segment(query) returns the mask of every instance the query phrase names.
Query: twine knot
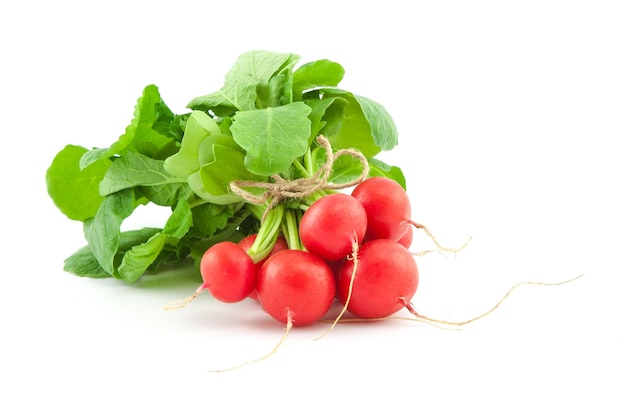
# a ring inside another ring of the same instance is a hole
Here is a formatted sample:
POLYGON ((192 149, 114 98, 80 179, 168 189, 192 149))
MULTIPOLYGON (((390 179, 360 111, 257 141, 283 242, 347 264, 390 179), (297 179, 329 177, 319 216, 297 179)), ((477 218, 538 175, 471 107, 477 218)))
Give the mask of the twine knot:
POLYGON ((297 199, 306 197, 322 190, 335 190, 347 188, 356 185, 365 179, 369 172, 369 164, 366 158, 360 151, 353 149, 341 149, 333 154, 331 144, 325 136, 319 135, 316 139, 318 144, 326 151, 326 162, 310 177, 299 178, 292 180, 287 180, 276 174, 270 177, 274 182, 238 181, 232 181, 229 186, 233 192, 248 202, 259 205, 269 202, 265 212, 266 213, 284 200, 291 198, 297 199), (348 155, 359 160, 363 168, 359 176, 353 180, 345 183, 335 184, 328 181, 335 161, 342 155, 348 155), (266 190, 259 195, 247 191, 242 187, 259 188, 266 190))

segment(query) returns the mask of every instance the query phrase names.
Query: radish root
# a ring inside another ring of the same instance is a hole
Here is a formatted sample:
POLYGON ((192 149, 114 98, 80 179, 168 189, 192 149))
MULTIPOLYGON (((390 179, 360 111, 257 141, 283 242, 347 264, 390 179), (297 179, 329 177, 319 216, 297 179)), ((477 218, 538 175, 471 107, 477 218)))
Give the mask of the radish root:
POLYGON ((582 277, 582 274, 573 278, 563 281, 551 283, 543 282, 527 281, 518 283, 513 286, 509 290, 492 308, 481 314, 472 318, 462 321, 449 321, 432 318, 418 313, 411 302, 402 297, 398 299, 407 309, 411 314, 422 321, 452 326, 462 326, 476 321, 487 316, 497 309, 509 296, 515 289, 521 286, 526 285, 555 286, 563 285, 574 281, 582 277))
POLYGON ((455 254, 464 249, 468 245, 472 238, 471 236, 461 247, 457 248, 449 248, 441 245, 427 227, 422 224, 416 222, 412 220, 409 220, 406 222, 418 229, 423 230, 426 234, 439 249, 437 250, 427 250, 416 253, 417 256, 422 256, 428 253, 435 252, 449 252, 455 254))
POLYGON ((222 369, 213 370, 209 370, 209 372, 219 373, 224 372, 235 370, 251 364, 257 363, 267 359, 277 352, 287 339, 289 332, 293 326, 293 315, 290 309, 287 313, 287 321, 283 335, 279 341, 271 351, 259 358, 249 361, 245 362, 233 367, 222 369))
POLYGON ((414 321, 421 322, 428 325, 444 330, 461 330, 457 327, 444 326, 438 323, 432 321, 426 320, 420 317, 410 317, 390 316, 387 317, 377 318, 347 318, 339 320, 322 320, 319 322, 326 323, 331 323, 335 322, 343 324, 344 323, 350 323, 371 322, 376 321, 397 320, 414 321))
POLYGON ((190 304, 206 287, 202 285, 196 289, 192 295, 183 299, 173 301, 164 306, 164 310, 171 310, 176 309, 183 308, 190 304))
POLYGON ((354 231, 354 238, 352 242, 352 252, 348 259, 352 260, 353 265, 348 291, 347 297, 342 309, 329 328, 320 336, 313 340, 319 340, 325 336, 332 331, 337 323, 339 322, 346 311, 352 295, 354 281, 358 265, 358 253, 359 245, 357 235, 354 231))

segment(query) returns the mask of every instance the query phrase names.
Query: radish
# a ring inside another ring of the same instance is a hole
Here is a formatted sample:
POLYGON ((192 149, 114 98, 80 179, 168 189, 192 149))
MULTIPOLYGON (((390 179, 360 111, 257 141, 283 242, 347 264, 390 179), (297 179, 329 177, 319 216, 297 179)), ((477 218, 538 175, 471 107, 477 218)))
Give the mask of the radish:
POLYGON ((358 184, 353 190, 351 195, 362 204, 367 214, 368 221, 367 226, 366 240, 379 239, 390 239, 395 241, 401 238, 407 231, 410 227, 409 222, 411 218, 411 208, 409 198, 406 192, 399 183, 385 177, 370 177, 358 184))
POLYGON ((327 263, 319 257, 311 253, 299 250, 289 249, 278 252, 269 258, 263 265, 259 271, 257 281, 257 292, 259 301, 265 312, 278 321, 290 325, 303 326, 316 322, 326 314, 331 306, 335 297, 335 283, 333 274, 327 263))
POLYGON ((362 204, 366 211, 368 220, 367 231, 364 240, 383 239, 388 239, 399 242, 408 248, 412 242, 413 238, 412 227, 423 230, 426 234, 440 250, 455 253, 464 248, 471 238, 459 248, 451 248, 442 246, 435 238, 433 234, 422 224, 418 223, 411 219, 411 206, 408 195, 399 183, 386 177, 369 177, 357 185, 353 190, 351 194, 362 204))
POLYGON ((200 272, 203 282, 190 296, 184 299, 175 301, 165 306, 166 310, 181 308, 185 307, 189 304, 202 292, 207 289, 217 300, 228 303, 233 303, 241 301, 248 297, 254 289, 256 284, 257 270, 254 262, 245 250, 234 242, 224 241, 215 244, 207 249, 200 261, 200 272))
MULTIPOLYGON (((287 243, 283 237, 279 236, 276 241, 269 255, 254 264, 255 266, 255 275, 256 275, 265 261, 272 255, 282 250, 288 249, 287 243)), ((243 249, 247 252, 253 245, 257 236, 256 233, 247 236, 240 240, 237 244, 243 249)), ((249 297, 253 299, 258 300, 256 289, 253 289, 249 296, 249 297)))
POLYGON ((376 239, 365 242, 358 250, 357 256, 346 260, 340 268, 338 278, 337 290, 339 299, 346 307, 349 312, 361 318, 372 319, 385 318, 404 308, 412 298, 417 290, 419 279, 418 269, 413 255, 402 245, 389 239, 376 239), (358 260, 358 267, 354 267, 358 260))
POLYGON ((224 302, 231 303, 241 301, 250 295, 255 287, 257 271, 256 267, 252 259, 242 247, 233 242, 224 241, 211 246, 203 255, 200 262, 200 272, 204 282, 201 287, 207 288, 212 295, 217 299, 224 302))
POLYGON ((330 194, 315 201, 304 213, 299 225, 299 233, 302 244, 310 252, 315 254, 328 261, 335 261, 344 258, 352 252, 352 247, 355 240, 357 244, 361 242, 365 236, 368 223, 367 213, 361 203, 352 196, 345 194, 330 194))

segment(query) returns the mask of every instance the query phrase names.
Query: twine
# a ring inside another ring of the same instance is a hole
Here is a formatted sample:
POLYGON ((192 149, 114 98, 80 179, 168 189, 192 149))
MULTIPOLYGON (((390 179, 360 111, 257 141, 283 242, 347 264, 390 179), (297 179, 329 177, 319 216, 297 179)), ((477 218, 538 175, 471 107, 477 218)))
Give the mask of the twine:
POLYGON ((369 165, 367 159, 360 151, 353 149, 341 149, 333 154, 331 144, 325 136, 319 135, 316 139, 318 144, 326 151, 326 162, 311 177, 299 178, 292 180, 287 180, 276 174, 270 177, 274 182, 238 181, 232 181, 229 186, 233 192, 248 202, 259 205, 269 202, 264 215, 283 200, 290 198, 298 199, 306 197, 323 190, 337 190, 351 187, 363 181, 369 173, 369 165), (336 184, 328 182, 335 160, 343 155, 348 155, 359 160, 363 168, 359 176, 355 179, 346 183, 336 184), (259 195, 247 191, 243 187, 261 188, 266 191, 259 195))

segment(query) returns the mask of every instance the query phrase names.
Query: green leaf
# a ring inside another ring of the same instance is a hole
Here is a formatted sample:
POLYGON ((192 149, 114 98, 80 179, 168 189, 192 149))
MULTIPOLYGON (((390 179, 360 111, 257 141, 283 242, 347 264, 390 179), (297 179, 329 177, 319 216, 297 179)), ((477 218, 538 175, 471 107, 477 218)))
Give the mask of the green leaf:
POLYGON ((150 227, 145 227, 140 229, 134 230, 122 231, 121 233, 119 245, 118 249, 120 254, 123 254, 137 245, 145 242, 149 239, 154 235, 162 231, 162 228, 150 227))
POLYGON ((188 179, 189 185, 194 192, 203 199, 209 202, 217 204, 230 204, 242 201, 242 198, 232 192, 229 185, 233 181, 265 181, 267 177, 256 175, 248 171, 244 162, 246 157, 243 151, 226 146, 213 144, 214 160, 207 164, 203 165, 199 171, 191 175, 188 179))
POLYGON ((111 152, 109 148, 95 148, 90 150, 84 154, 79 162, 80 169, 84 169, 96 162, 102 161, 108 159, 116 153, 111 152))
POLYGON ((308 117, 311 108, 302 102, 295 102, 279 107, 241 112, 237 113, 231 128, 234 140, 246 151, 245 166, 251 173, 263 176, 269 176, 287 170, 294 160, 304 154, 308 147, 308 141, 311 131, 311 122, 308 117))
POLYGON ((359 104, 364 117, 370 126, 373 139, 375 144, 384 151, 390 150, 396 146, 398 142, 398 133, 397 128, 391 116, 383 106, 373 100, 357 95, 353 95, 359 104))
POLYGON ((216 233, 216 231, 223 228, 227 225, 230 218, 233 217, 235 211, 233 205, 219 205, 210 203, 206 203, 192 208, 192 226, 189 231, 188 235, 194 237, 200 237, 211 236, 216 233))
POLYGON ((341 81, 345 73, 344 69, 340 64, 326 59, 323 59, 304 64, 294 71, 293 76, 293 90, 299 99, 302 95, 302 92, 309 89, 323 87, 336 87, 341 81))
POLYGON ((124 219, 130 216, 134 209, 134 192, 130 189, 126 189, 113 194, 108 195, 104 200, 94 217, 84 222, 84 230, 85 236, 95 257, 102 268, 111 275, 113 275, 114 269, 114 259, 117 252, 120 241, 120 227, 124 219))
POLYGON ((348 155, 342 155, 333 162, 333 169, 329 178, 329 181, 335 184, 342 184, 347 183, 356 179, 363 174, 364 168, 360 161, 357 159, 348 155))
POLYGON ((256 89, 258 82, 255 78, 249 75, 243 75, 238 79, 233 78, 229 85, 229 78, 226 79, 227 83, 219 91, 192 99, 188 104, 187 107, 194 110, 210 111, 220 116, 226 116, 231 115, 238 111, 254 109, 256 106, 256 89))
POLYGON ((96 161, 109 158, 116 155, 122 155, 128 150, 150 156, 158 154, 160 150, 168 145, 173 139, 169 132, 164 126, 169 126, 176 120, 174 115, 162 100, 157 87, 149 84, 144 90, 135 107, 134 117, 126 129, 124 134, 120 136, 118 140, 107 149, 95 149, 86 153, 81 160, 80 167, 85 168, 96 161))
POLYGON ((246 236, 242 236, 240 230, 244 222, 252 217, 247 209, 243 209, 230 216, 224 226, 202 239, 196 240, 191 248, 191 256, 197 265, 205 251, 211 246, 221 241, 232 241, 237 242, 246 236))
POLYGON ((258 108, 277 107, 292 102, 292 80, 291 75, 287 69, 286 73, 280 73, 273 76, 266 85, 260 84, 262 85, 257 86, 257 96, 256 107, 258 108))
MULTIPOLYGON (((112 277, 112 274, 104 270, 100 265, 93 253, 90 246, 86 245, 79 249, 65 260, 64 269, 66 271, 82 277, 101 278, 105 278, 112 277)), ((147 241, 151 237, 162 230, 155 228, 143 228, 139 230, 125 231, 121 232, 117 255, 116 258, 118 258, 133 247, 147 241)))
POLYGON ((235 151, 244 153, 234 140, 232 136, 224 134, 215 134, 210 136, 200 144, 198 151, 198 159, 201 166, 205 164, 213 162, 215 159, 215 154, 214 152, 215 146, 227 147, 235 151))
POLYGON ((192 213, 189 204, 186 200, 179 200, 172 213, 168 219, 162 231, 156 233, 146 241, 136 245, 126 252, 123 257, 119 267, 115 272, 115 276, 129 283, 134 283, 149 269, 162 253, 167 243, 175 244, 186 235, 192 225, 193 219, 192 213))
POLYGON ((309 115, 311 122, 311 134, 309 138, 309 143, 310 145, 319 134, 323 134, 327 136, 332 135, 338 131, 341 125, 341 119, 343 115, 343 108, 347 103, 347 101, 339 97, 333 97, 305 101, 312 109, 309 115))
MULTIPOLYGON (((190 206, 186 200, 180 200, 176 206, 163 229, 145 228, 139 231, 125 232, 119 232, 120 222, 108 217, 110 221, 105 223, 97 223, 101 226, 93 225, 92 233, 100 233, 100 238, 105 234, 100 232, 104 230, 107 235, 114 236, 109 240, 117 243, 102 248, 90 241, 89 245, 81 249, 66 260, 65 269, 82 276, 101 277, 113 276, 123 280, 128 283, 134 283, 148 270, 159 257, 168 243, 174 244, 185 236, 191 227, 193 218, 190 206), (106 257, 106 267, 103 263, 103 257, 106 257)), ((119 220, 123 215, 115 217, 119 220)))
POLYGON ((70 256, 64 261, 64 270, 66 271, 82 277, 99 278, 106 278, 111 277, 111 274, 102 268, 88 245, 81 248, 70 256))
POLYGON ((141 186, 136 189, 139 193, 151 202, 157 205, 166 207, 175 205, 177 201, 184 199, 188 199, 193 193, 187 182, 187 181, 177 183, 171 183, 149 186, 141 186))
POLYGON ((151 264, 155 261, 165 244, 167 236, 162 233, 156 233, 146 242, 135 246, 126 252, 116 273, 116 277, 130 284, 135 283, 144 273, 151 264))
POLYGON ((373 157, 382 150, 390 150, 397 144, 398 138, 397 128, 393 120, 383 106, 372 100, 351 93, 344 90, 333 88, 323 88, 305 93, 305 100, 316 99, 320 94, 323 98, 340 97, 348 102, 344 107, 339 129, 332 134, 327 135, 332 145, 337 149, 346 148, 357 148, 367 157, 373 157))
POLYGON ((167 236, 177 239, 182 239, 193 225, 193 216, 190 205, 187 200, 179 200, 172 213, 168 219, 163 229, 163 233, 167 236))
POLYGON ((223 87, 217 92, 195 98, 188 104, 189 109, 208 111, 213 111, 217 114, 224 115, 230 115, 238 111, 252 110, 257 108, 257 89, 267 89, 271 78, 285 70, 293 67, 300 57, 290 53, 278 53, 254 50, 245 53, 238 57, 235 63, 226 75, 223 87))
MULTIPOLYGON (((149 274, 158 273, 160 268, 166 264, 173 264, 182 263, 189 255, 191 251, 191 248, 183 245, 173 246, 168 244, 167 239, 164 247, 159 253, 152 263, 148 267, 144 273, 144 275, 149 274)), ((201 277, 198 273, 197 280, 202 281, 201 277)))
POLYGON ((164 169, 164 161, 160 160, 156 160, 144 155, 131 152, 127 152, 123 157, 117 158, 107 172, 100 184, 100 194, 104 195, 108 195, 124 189, 140 186, 161 186, 171 184, 179 185, 183 181, 179 178, 173 176, 164 169))
POLYGON ((406 190, 406 179, 400 167, 394 166, 389 165, 375 158, 370 158, 369 163, 370 167, 369 176, 381 176, 389 178, 397 182, 406 190))
POLYGON ((98 185, 111 165, 111 160, 101 160, 84 169, 79 169, 79 162, 82 156, 87 152, 86 148, 68 145, 56 155, 46 173, 46 180, 47 192, 60 211, 72 220, 83 221, 94 216, 104 199, 99 192, 98 185))
POLYGON ((201 166, 198 155, 200 145, 209 135, 221 133, 220 128, 214 120, 206 113, 199 111, 193 111, 187 121, 184 134, 181 142, 181 146, 179 151, 165 160, 165 169, 171 174, 180 178, 186 178, 190 175, 198 170, 201 166))

